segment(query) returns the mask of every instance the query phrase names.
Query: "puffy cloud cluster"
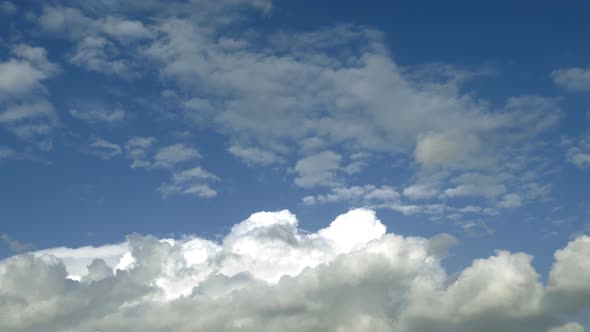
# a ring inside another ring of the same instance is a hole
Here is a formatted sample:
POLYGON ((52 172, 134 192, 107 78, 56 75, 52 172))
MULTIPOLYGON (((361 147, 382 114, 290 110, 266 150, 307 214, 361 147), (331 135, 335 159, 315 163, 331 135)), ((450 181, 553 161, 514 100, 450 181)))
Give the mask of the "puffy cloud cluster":
POLYGON ((432 238, 404 237, 388 232, 372 210, 357 209, 339 216, 329 226, 314 233, 300 231, 296 216, 287 211, 256 213, 237 225, 218 243, 199 238, 165 239, 132 235, 122 244, 95 248, 87 247, 76 249, 59 248, 15 256, 0 262, 0 329, 10 331, 166 331, 504 331, 584 331, 584 326, 572 321, 563 321, 563 317, 573 317, 590 304, 589 265, 590 237, 579 237, 557 252, 547 286, 543 285, 531 264, 532 257, 526 254, 500 251, 488 258, 478 259, 455 276, 448 276, 441 263, 455 239, 445 233, 432 238))
MULTIPOLYGON (((258 13, 269 13, 277 4, 270 0, 179 1, 114 1, 98 0, 91 3, 64 0, 38 7, 36 23, 48 36, 55 36, 70 41, 70 48, 64 56, 69 62, 95 74, 105 74, 132 80, 139 78, 160 89, 155 96, 138 96, 144 107, 148 99, 169 120, 180 127, 195 126, 220 133, 227 141, 226 151, 250 166, 272 167, 292 176, 295 185, 313 193, 317 202, 335 202, 332 191, 372 185, 353 181, 352 176, 371 167, 374 160, 405 164, 413 174, 412 183, 378 183, 390 187, 410 187, 399 200, 410 199, 414 207, 407 207, 408 203, 388 204, 404 211, 433 211, 429 206, 445 206, 451 210, 463 198, 481 198, 480 203, 498 208, 517 207, 533 199, 524 192, 528 184, 518 180, 537 172, 530 158, 538 151, 526 144, 557 123, 561 116, 558 100, 536 96, 515 96, 499 102, 484 99, 470 92, 467 82, 482 73, 442 64, 407 68, 394 61, 381 32, 372 28, 350 24, 338 24, 311 31, 291 31, 286 29, 270 32, 252 28, 250 19, 258 13), (440 184, 471 172, 498 179, 484 187, 472 176, 450 188, 440 184)), ((69 111, 74 118, 92 123, 115 123, 134 118, 120 107, 82 105, 69 111)), ((215 196, 210 184, 201 182, 182 185, 170 181, 161 190, 164 195, 190 193, 203 197, 215 196)), ((164 155, 162 160, 148 161, 147 147, 129 153, 134 168, 170 167, 171 160, 164 155)))

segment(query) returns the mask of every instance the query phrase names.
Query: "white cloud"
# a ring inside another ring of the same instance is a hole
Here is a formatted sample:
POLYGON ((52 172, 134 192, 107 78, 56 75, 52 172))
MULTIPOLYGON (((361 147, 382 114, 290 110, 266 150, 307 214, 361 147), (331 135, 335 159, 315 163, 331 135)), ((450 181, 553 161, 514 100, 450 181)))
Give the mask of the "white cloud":
POLYGON ((578 92, 590 91, 590 70, 578 67, 562 69, 555 70, 551 73, 551 77, 556 84, 561 86, 571 91, 578 92))
POLYGON ((126 116, 126 112, 123 110, 118 108, 112 109, 108 109, 103 106, 99 104, 88 103, 78 106, 80 107, 70 109, 69 113, 73 117, 80 120, 92 123, 100 122, 109 123, 113 123, 120 122, 124 120, 126 116))
POLYGON ((590 165, 590 151, 586 151, 578 147, 571 147, 567 152, 567 160, 571 163, 578 167, 585 167, 590 165))
POLYGON ((590 136, 585 136, 575 142, 567 142, 566 144, 571 146, 567 151, 566 155, 567 161, 578 167, 582 168, 586 167, 590 165, 590 136))
POLYGON ((46 51, 42 48, 34 47, 24 44, 18 44, 11 47, 11 53, 16 57, 4 62, 0 62, 0 101, 12 97, 22 97, 29 93, 42 89, 41 82, 57 72, 57 66, 49 61, 46 56, 46 51))
POLYGON ((50 62, 47 58, 45 49, 22 44, 12 45, 10 51, 14 57, 4 62, 0 62, 0 125, 22 140, 32 143, 41 150, 50 150, 52 146, 52 132, 59 125, 59 121, 51 103, 45 99, 46 89, 42 82, 58 72, 58 66, 50 62))
POLYGON ((4 127, 20 139, 35 144, 41 150, 50 150, 52 147, 52 135, 55 128, 59 126, 59 121, 56 113, 52 105, 44 99, 27 103, 20 103, 10 105, 0 112, 0 127, 4 127))
POLYGON ((399 199, 400 195, 392 186, 384 186, 378 187, 374 185, 365 185, 363 186, 339 187, 331 188, 330 192, 326 194, 322 194, 315 196, 307 196, 302 199, 303 203, 308 205, 330 203, 345 202, 351 204, 359 204, 368 206, 388 203, 391 204, 399 199))
POLYGON ((341 156, 331 151, 324 151, 319 153, 300 159, 295 166, 298 175, 295 179, 295 184, 301 187, 331 186, 337 184, 336 173, 340 167, 341 156))
POLYGON ((450 164, 465 162, 469 162, 480 148, 480 143, 478 138, 474 134, 456 133, 429 133, 418 138, 418 140, 415 151, 415 160, 425 168, 431 168, 439 166, 446 166, 450 164))
MULTIPOLYGON (((25 252, 32 249, 33 245, 29 243, 23 242, 12 238, 7 234, 4 233, 0 234, 0 242, 2 242, 6 245, 7 245, 10 250, 16 253, 20 253, 25 252)), ((2 158, 1 155, 1 149, 0 152, 0 159, 2 158)))
POLYGON ((96 138, 89 144, 90 152, 100 158, 105 160, 110 159, 120 154, 123 150, 116 144, 112 143, 100 138, 96 138))
POLYGON ((453 182, 459 184, 455 187, 444 190, 444 196, 451 198, 460 197, 477 196, 481 197, 494 198, 505 193, 506 191, 506 186, 501 182, 502 178, 496 176, 484 175, 480 173, 465 173, 451 180, 453 182))
POLYGON ((511 193, 504 195, 498 204, 498 207, 503 208, 514 208, 519 207, 523 205, 523 200, 520 195, 519 195, 515 193, 511 193))
POLYGON ((561 317, 583 318, 575 312, 590 305, 587 281, 590 272, 584 268, 588 238, 578 238, 556 254, 556 262, 551 271, 548 286, 544 288, 531 264, 532 257, 523 253, 498 252, 490 257, 478 259, 454 276, 449 276, 440 263, 456 240, 448 235, 440 235, 431 239, 404 237, 389 233, 371 210, 351 210, 338 217, 327 227, 313 233, 299 231, 297 218, 287 211, 256 213, 236 226, 218 244, 201 238, 161 239, 132 235, 123 244, 75 249, 59 248, 13 257, 0 262, 0 286, 4 292, 0 312, 7 313, 0 322, 0 329, 18 332, 43 330, 80 332, 89 330, 144 331, 236 331, 384 331, 424 332, 435 331, 520 331, 584 331, 580 324, 563 322, 561 317))
POLYGON ((194 148, 186 146, 183 144, 175 144, 165 147, 159 149, 155 155, 154 160, 155 160, 154 165, 156 167, 171 167, 175 165, 196 159, 201 158, 201 154, 194 148))
POLYGON ((439 194, 439 190, 429 185, 423 184, 416 184, 405 188, 404 189, 402 194, 412 200, 429 199, 435 197, 439 194))
POLYGON ((245 147, 234 145, 227 150, 234 156, 243 160, 248 164, 265 166, 274 164, 282 162, 282 158, 273 152, 268 150, 263 149, 254 147, 245 147))
POLYGON ((130 41, 148 39, 153 37, 153 33, 140 21, 132 20, 125 20, 118 17, 114 17, 110 16, 105 18, 101 23, 102 29, 106 34, 116 38, 124 42, 128 42, 130 41))
POLYGON ((203 198, 212 198, 217 195, 217 191, 211 188, 205 181, 218 181, 219 179, 217 176, 199 167, 195 167, 193 168, 184 170, 178 173, 173 174, 171 181, 160 186, 159 190, 164 198, 173 195, 192 195, 203 198))
POLYGON ((579 276, 590 276, 590 261, 588 258, 590 254, 590 236, 579 236, 569 243, 565 248, 558 250, 555 254, 555 262, 549 276, 549 288, 556 293, 580 297, 579 301, 585 301, 586 304, 590 304, 590 284, 579 279, 579 276))
POLYGON ((69 59, 71 63, 83 67, 88 70, 104 73, 109 73, 119 75, 125 77, 131 75, 131 70, 126 60, 120 59, 113 59, 114 56, 110 53, 116 53, 114 46, 110 41, 102 37, 86 37, 80 41, 74 54, 69 59))
POLYGON ((152 163, 148 159, 148 152, 151 148, 156 142, 156 139, 152 137, 133 137, 127 142, 125 146, 126 152, 127 157, 132 160, 131 168, 148 168, 152 166, 152 163))
POLYGON ((558 327, 552 328, 547 332, 584 332, 585 330, 583 326, 578 323, 568 323, 558 327))

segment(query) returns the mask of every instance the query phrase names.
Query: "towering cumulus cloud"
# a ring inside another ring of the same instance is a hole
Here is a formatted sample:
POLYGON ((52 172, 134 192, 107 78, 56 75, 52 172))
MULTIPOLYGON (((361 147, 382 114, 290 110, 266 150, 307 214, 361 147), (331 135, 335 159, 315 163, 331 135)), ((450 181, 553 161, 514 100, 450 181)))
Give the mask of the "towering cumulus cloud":
POLYGON ((448 276, 440 262, 456 241, 452 236, 444 234, 431 238, 405 237, 389 233, 372 210, 356 209, 337 217, 329 226, 314 233, 301 231, 295 216, 288 211, 255 213, 237 225, 219 243, 200 238, 160 239, 133 234, 123 244, 75 249, 59 248, 15 256, 0 262, 0 331, 13 331, 201 331, 584 331, 583 325, 566 320, 590 305, 590 266, 585 258, 590 253, 590 237, 578 237, 555 254, 555 262, 545 287, 531 264, 532 257, 524 253, 497 252, 491 257, 476 260, 456 276, 448 276))

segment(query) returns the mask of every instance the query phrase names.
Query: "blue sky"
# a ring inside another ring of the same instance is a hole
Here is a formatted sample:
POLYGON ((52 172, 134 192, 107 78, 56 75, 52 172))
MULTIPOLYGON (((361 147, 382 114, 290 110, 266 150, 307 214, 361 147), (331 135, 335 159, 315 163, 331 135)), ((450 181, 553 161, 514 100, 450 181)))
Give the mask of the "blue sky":
POLYGON ((225 0, 214 3, 203 1, 145 1, 103 0, 90 2, 64 1, 3 1, 0 7, 0 258, 58 247, 76 248, 121 243, 132 233, 179 239, 198 237, 222 242, 232 227, 255 212, 288 210, 297 216, 299 229, 313 233, 325 227, 338 216, 358 207, 374 211, 381 222, 396 234, 429 238, 444 233, 457 242, 443 264, 451 275, 498 250, 530 253, 541 280, 547 280, 555 260, 554 252, 590 230, 590 129, 589 3, 575 2, 567 6, 548 1, 494 2, 438 1, 396 2, 225 0))

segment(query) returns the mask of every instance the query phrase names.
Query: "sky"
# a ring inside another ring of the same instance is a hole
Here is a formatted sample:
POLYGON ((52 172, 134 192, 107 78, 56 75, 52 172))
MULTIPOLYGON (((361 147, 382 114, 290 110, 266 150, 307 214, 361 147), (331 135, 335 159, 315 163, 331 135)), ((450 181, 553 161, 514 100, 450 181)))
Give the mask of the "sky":
POLYGON ((588 40, 590 5, 579 0, 563 5, 548 1, 451 2, 230 0, 148 0, 42 1, 0 1, 0 330, 21 331, 260 331, 583 331, 590 328, 590 208, 590 44, 588 40))

